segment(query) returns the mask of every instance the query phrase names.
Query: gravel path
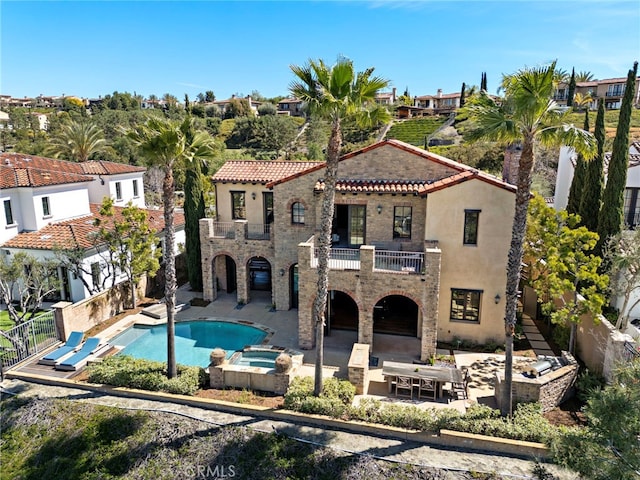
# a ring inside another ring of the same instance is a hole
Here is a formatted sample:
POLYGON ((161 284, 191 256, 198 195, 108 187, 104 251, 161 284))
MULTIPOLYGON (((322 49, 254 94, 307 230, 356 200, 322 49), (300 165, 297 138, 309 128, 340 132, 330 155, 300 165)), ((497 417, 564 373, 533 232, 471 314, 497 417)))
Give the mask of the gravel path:
MULTIPOLYGON (((12 379, 2 382, 2 390, 15 392, 20 396, 34 396, 50 398, 64 398, 70 400, 123 408, 151 410, 170 412, 207 421, 217 425, 238 426, 269 432, 274 430, 292 437, 332 448, 339 451, 369 455, 394 461, 439 468, 448 471, 447 477, 453 480, 470 478, 462 472, 492 472, 504 478, 534 478, 532 474, 534 462, 510 457, 433 447, 425 444, 394 439, 302 425, 286 422, 263 419, 248 415, 241 415, 165 402, 120 397, 79 389, 44 385, 12 379)), ((575 480, 579 478, 577 474, 561 469, 554 465, 545 464, 546 468, 561 480, 575 480)))

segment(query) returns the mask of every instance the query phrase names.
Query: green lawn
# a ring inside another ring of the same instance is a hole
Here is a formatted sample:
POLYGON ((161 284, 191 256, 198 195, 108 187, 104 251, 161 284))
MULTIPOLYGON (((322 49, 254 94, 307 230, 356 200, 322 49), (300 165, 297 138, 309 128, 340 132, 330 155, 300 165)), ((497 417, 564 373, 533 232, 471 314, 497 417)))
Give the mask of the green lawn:
POLYGON ((6 331, 7 330, 11 329, 15 325, 13 321, 9 318, 9 313, 5 310, 0 310, 0 330, 6 331))

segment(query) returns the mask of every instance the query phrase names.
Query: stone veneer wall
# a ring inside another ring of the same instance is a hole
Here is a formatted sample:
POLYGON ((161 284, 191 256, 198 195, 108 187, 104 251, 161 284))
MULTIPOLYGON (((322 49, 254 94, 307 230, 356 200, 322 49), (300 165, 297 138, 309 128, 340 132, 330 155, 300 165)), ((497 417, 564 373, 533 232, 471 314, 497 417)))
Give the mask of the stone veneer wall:
MULTIPOLYGON (((514 403, 539 402, 542 406, 543 412, 551 410, 569 398, 577 376, 579 367, 574 357, 567 352, 562 352, 562 358, 566 361, 567 365, 538 377, 532 378, 514 372, 512 388, 512 399, 514 403)), ((503 372, 496 373, 495 396, 499 405, 504 387, 504 376, 503 372)))
MULTIPOLYGON (((436 325, 438 313, 439 295, 440 261, 441 251, 437 248, 433 248, 434 242, 425 242, 424 274, 419 275, 402 272, 378 272, 373 270, 375 247, 365 245, 360 248, 360 270, 331 270, 329 274, 330 289, 343 292, 350 296, 358 307, 358 343, 373 345, 373 316, 374 306, 383 298, 390 295, 401 295, 411 299, 418 305, 418 336, 421 340, 420 360, 425 361, 435 353, 436 345, 436 325)), ((305 349, 313 348, 315 341, 313 315, 313 302, 317 291, 316 287, 317 269, 311 267, 311 258, 314 246, 311 242, 298 245, 299 267, 299 297, 300 301, 299 318, 299 347, 305 349)))
POLYGON ((356 394, 360 395, 367 394, 369 382, 369 378, 368 374, 369 370, 369 345, 356 343, 352 346, 352 352, 349 359, 348 366, 348 379, 356 388, 356 394))

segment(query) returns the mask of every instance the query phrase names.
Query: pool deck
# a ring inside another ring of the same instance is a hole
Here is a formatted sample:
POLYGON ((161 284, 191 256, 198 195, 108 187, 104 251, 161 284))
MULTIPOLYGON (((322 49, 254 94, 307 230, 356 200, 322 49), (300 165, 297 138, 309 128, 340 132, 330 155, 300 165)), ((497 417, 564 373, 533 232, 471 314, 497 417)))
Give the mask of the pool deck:
MULTIPOLYGON (((297 374, 304 376, 315 376, 315 349, 301 350, 298 346, 298 311, 294 309, 287 311, 275 311, 271 309, 271 296, 269 292, 252 292, 252 300, 243 306, 237 305, 235 294, 221 293, 217 299, 204 307, 192 306, 176 313, 176 321, 211 319, 251 322, 267 327, 274 332, 268 344, 300 351, 304 354, 303 364, 297 374)), ((439 399, 435 402, 431 401, 402 400, 419 406, 455 408, 462 411, 472 403, 481 403, 495 407, 492 382, 494 372, 501 369, 503 355, 487 354, 455 351, 456 367, 468 367, 472 376, 468 400, 455 400, 439 399)), ((412 363, 419 359, 420 339, 397 335, 375 334, 371 356, 377 359, 377 365, 370 366, 369 377, 370 381, 367 397, 388 401, 402 401, 389 395, 386 382, 382 375, 382 365, 384 361, 412 363)), ((336 377, 345 379, 349 376, 347 366, 353 345, 357 340, 357 331, 334 330, 331 334, 325 337, 323 377, 336 377)), ((105 329, 100 335, 106 342, 134 324, 157 325, 167 321, 139 313, 126 317, 117 323, 105 329)), ((73 378, 78 372, 60 372, 50 366, 38 365, 36 359, 16 367, 13 371, 66 379, 73 378)), ((201 297, 201 293, 191 291, 188 284, 178 289, 176 296, 176 304, 188 304, 192 299, 201 297)), ((437 353, 449 354, 448 350, 437 353)))

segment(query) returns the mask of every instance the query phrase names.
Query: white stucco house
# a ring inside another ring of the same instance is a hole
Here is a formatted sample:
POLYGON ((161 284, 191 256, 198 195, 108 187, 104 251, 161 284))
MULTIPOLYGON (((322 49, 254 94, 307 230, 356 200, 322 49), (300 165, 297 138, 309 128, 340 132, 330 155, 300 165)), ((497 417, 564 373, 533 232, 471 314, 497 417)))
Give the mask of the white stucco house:
MULTIPOLYGON (((95 244, 94 235, 97 230, 93 223, 104 197, 113 198, 117 216, 130 201, 139 208, 145 208, 143 177, 146 168, 104 161, 73 162, 15 153, 0 153, 0 201, 2 208, 0 215, 0 262, 21 251, 38 258, 54 257, 57 249, 79 249, 82 253, 81 273, 70 271, 61 265, 57 273, 61 287, 51 300, 79 301, 90 296, 103 288, 102 281, 108 270, 105 260, 104 247, 95 244)), ((158 245, 164 249, 163 240, 164 219, 162 209, 148 209, 149 222, 158 233, 158 245)), ((184 215, 176 212, 176 243, 173 247, 177 253, 179 244, 185 244, 184 215)), ((125 281, 124 276, 118 276, 117 282, 125 281)))
MULTIPOLYGON (((640 142, 634 142, 630 145, 629 164, 627 174, 627 179, 624 197, 624 220, 625 228, 632 230, 640 227, 640 142)), ((576 156, 574 150, 568 147, 562 147, 560 151, 555 193, 554 206, 557 210, 565 209, 568 202, 569 192, 574 173, 576 156)), ((640 318, 640 302, 629 313, 630 319, 640 318)), ((606 182, 606 174, 611 153, 607 152, 604 159, 604 177, 606 182)), ((623 299, 617 299, 612 305, 617 308, 621 308, 623 299)), ((637 298, 635 298, 629 303, 633 304, 637 298)), ((636 296, 640 295, 640 290, 636 296)))

